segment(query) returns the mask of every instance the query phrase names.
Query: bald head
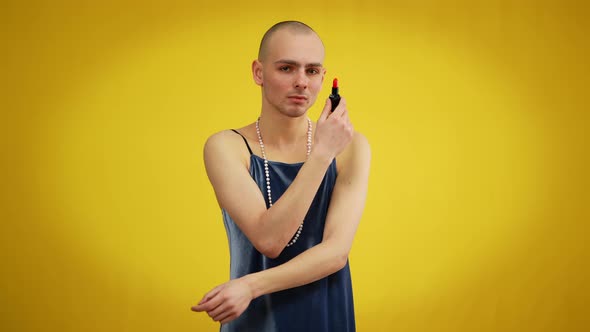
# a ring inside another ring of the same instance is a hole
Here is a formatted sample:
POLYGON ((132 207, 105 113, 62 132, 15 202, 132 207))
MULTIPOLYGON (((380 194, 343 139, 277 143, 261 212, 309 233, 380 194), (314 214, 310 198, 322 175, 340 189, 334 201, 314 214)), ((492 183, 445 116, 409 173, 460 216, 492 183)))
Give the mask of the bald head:
POLYGON ((276 24, 271 27, 264 35, 261 42, 258 55, 258 60, 262 62, 266 57, 268 53, 269 49, 270 42, 274 34, 278 31, 282 30, 286 30, 292 33, 297 34, 313 34, 317 35, 313 29, 307 25, 301 22, 297 21, 284 21, 276 24))

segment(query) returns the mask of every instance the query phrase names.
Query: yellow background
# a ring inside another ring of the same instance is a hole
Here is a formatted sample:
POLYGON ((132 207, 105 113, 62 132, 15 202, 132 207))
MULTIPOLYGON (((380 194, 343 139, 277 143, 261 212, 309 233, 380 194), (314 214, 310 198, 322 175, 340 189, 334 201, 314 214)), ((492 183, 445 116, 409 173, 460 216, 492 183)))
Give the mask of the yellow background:
POLYGON ((202 146, 208 134, 253 122, 260 111, 260 90, 251 80, 250 67, 264 30, 280 20, 299 19, 315 28, 326 44, 328 74, 319 101, 309 114, 316 119, 333 77, 339 77, 355 127, 370 139, 373 161, 367 205, 351 255, 358 331, 581 331, 589 327, 589 239, 588 112, 588 10, 572 2, 502 1, 479 2, 411 1, 221 2, 126 2, 4 1, 0 10, 2 33, 2 194, 0 331, 216 331, 219 327, 205 315, 188 310, 210 288, 228 279, 228 247, 221 216, 202 164, 202 146))

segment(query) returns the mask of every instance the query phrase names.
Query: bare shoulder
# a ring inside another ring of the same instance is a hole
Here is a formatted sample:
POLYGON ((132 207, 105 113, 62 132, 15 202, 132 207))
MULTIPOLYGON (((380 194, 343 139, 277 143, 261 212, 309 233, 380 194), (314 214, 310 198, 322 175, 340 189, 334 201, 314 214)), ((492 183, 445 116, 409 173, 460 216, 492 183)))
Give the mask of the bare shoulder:
POLYGON ((353 138, 351 144, 351 148, 355 153, 366 154, 370 154, 370 146, 368 140, 362 133, 355 131, 353 135, 353 138))
POLYGON ((241 136, 231 130, 224 130, 213 134, 206 140, 204 147, 204 155, 205 163, 207 164, 214 161, 226 162, 230 159, 234 160, 239 160, 246 164, 248 163, 248 152, 244 142, 241 136))
POLYGON ((338 171, 361 167, 366 166, 367 168, 371 158, 371 153, 370 146, 368 140, 361 132, 355 131, 351 142, 337 158, 337 165, 338 171))
POLYGON ((237 134, 230 130, 224 130, 215 133, 208 137, 205 144, 205 149, 214 149, 226 147, 227 144, 231 145, 232 141, 239 137, 237 134))

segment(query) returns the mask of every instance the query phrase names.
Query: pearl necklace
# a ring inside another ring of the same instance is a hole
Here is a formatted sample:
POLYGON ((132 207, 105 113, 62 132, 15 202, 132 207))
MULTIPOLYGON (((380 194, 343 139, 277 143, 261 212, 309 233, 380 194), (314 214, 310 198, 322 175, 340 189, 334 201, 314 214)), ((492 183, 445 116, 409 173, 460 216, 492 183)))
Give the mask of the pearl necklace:
MULTIPOLYGON (((268 165, 268 160, 265 153, 264 145, 261 134, 259 126, 260 116, 255 123, 262 156, 264 160, 265 175, 266 181, 267 194, 270 208, 273 204, 272 201, 270 181, 268 165)), ((312 138, 312 122, 308 117, 307 144, 307 151, 306 156, 309 157, 311 152, 312 138)), ((292 239, 286 246, 288 247, 294 244, 298 239, 302 231, 303 227, 303 220, 292 239)))

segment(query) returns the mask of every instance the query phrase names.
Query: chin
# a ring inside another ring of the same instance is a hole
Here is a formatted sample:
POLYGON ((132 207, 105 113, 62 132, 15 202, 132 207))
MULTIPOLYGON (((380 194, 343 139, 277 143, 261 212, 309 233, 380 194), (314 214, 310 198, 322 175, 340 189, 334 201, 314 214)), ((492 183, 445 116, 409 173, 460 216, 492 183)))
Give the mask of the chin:
POLYGON ((309 108, 310 107, 299 107, 301 108, 296 108, 284 109, 280 110, 281 113, 286 116, 293 118, 297 118, 305 115, 309 108))
POLYGON ((287 105, 281 108, 279 108, 279 111, 284 115, 289 117, 296 118, 303 116, 304 116, 314 103, 307 103, 309 104, 301 105, 287 105))

